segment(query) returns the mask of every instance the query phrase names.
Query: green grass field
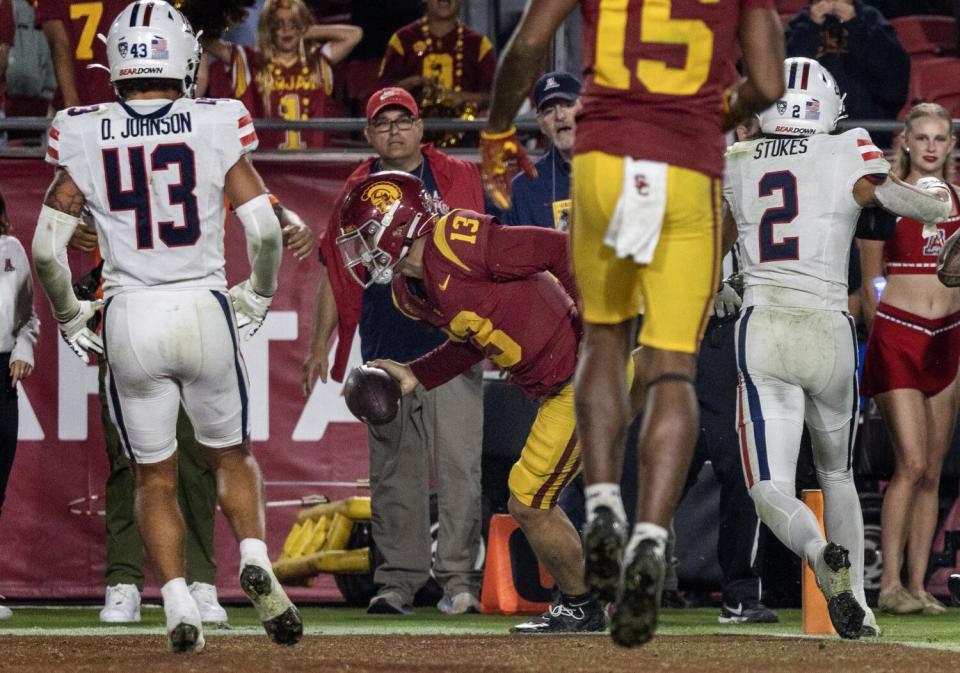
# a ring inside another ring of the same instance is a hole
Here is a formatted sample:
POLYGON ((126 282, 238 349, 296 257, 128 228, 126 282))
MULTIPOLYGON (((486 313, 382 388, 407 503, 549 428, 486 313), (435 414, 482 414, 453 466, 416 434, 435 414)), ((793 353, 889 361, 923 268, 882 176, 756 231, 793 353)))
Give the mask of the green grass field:
MULTIPOLYGON (((302 608, 306 633, 312 635, 382 634, 414 634, 489 635, 506 634, 510 626, 525 618, 515 616, 465 615, 451 618, 432 608, 419 608, 414 616, 402 617, 367 615, 363 609, 307 606, 302 608)), ((60 635, 155 634, 163 630, 163 612, 157 605, 143 607, 141 624, 108 626, 98 624, 98 607, 14 607, 14 618, 0 622, 0 640, 5 635, 60 635)), ((780 624, 722 625, 717 622, 717 609, 663 610, 659 630, 660 635, 747 634, 796 637, 802 635, 800 610, 779 610, 780 624)), ((960 609, 952 609, 942 616, 877 616, 884 633, 879 642, 900 643, 945 650, 960 651, 960 609)), ((230 628, 226 629, 206 628, 206 636, 248 635, 262 633, 254 611, 245 607, 228 607, 230 628)))

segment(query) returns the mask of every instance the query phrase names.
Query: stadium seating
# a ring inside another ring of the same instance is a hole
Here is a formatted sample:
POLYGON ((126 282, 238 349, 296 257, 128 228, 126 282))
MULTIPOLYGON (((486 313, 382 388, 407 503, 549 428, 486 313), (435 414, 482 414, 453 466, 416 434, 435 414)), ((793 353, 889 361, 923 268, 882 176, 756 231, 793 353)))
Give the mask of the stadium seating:
POLYGON ((899 41, 912 60, 954 54, 957 48, 958 29, 956 20, 952 17, 940 16, 907 16, 893 19, 889 22, 895 27, 899 41))
POLYGON ((926 101, 939 103, 948 109, 954 117, 960 117, 960 58, 930 58, 911 64, 911 78, 907 104, 899 117, 904 118, 913 101, 918 99, 926 101))

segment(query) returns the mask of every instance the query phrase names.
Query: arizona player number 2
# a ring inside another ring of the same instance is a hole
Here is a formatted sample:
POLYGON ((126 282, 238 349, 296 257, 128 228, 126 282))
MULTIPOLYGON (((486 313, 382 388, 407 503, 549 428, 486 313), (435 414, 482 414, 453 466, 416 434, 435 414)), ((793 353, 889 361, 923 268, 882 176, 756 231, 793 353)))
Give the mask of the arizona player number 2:
POLYGON ((150 155, 148 167, 144 147, 128 147, 127 152, 131 189, 124 189, 121 177, 119 149, 102 149, 108 199, 112 211, 134 211, 138 249, 150 249, 154 247, 152 215, 153 211, 168 213, 171 206, 181 206, 184 221, 180 225, 171 219, 157 222, 159 238, 169 247, 176 247, 194 245, 200 237, 200 221, 197 200, 194 190, 196 185, 195 159, 193 150, 184 143, 159 144, 150 155), (179 183, 168 185, 168 204, 152 204, 147 171, 157 172, 169 170, 175 166, 179 171, 179 183))
POLYGON ((767 262, 799 259, 799 237, 786 237, 781 241, 776 240, 774 230, 775 224, 786 224, 791 222, 798 216, 797 186, 796 177, 789 171, 777 171, 766 173, 759 181, 759 197, 769 197, 779 190, 782 200, 781 205, 768 207, 760 218, 759 232, 760 262, 767 262))

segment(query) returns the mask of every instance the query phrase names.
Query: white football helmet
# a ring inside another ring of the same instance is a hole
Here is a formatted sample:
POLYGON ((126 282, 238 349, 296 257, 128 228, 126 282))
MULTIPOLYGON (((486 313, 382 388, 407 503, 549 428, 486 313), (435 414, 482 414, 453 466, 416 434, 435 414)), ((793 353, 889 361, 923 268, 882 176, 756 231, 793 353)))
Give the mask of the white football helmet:
POLYGON ((784 95, 773 105, 758 115, 762 133, 773 135, 806 136, 834 131, 838 121, 846 116, 844 112, 844 97, 830 72, 815 60, 803 57, 791 57, 784 61, 786 88, 784 95))
POLYGON ((100 36, 106 44, 111 83, 134 78, 157 78, 182 81, 182 92, 191 97, 196 84, 196 74, 200 59, 200 45, 192 28, 181 12, 163 0, 137 0, 126 7, 113 22, 106 37, 100 36))

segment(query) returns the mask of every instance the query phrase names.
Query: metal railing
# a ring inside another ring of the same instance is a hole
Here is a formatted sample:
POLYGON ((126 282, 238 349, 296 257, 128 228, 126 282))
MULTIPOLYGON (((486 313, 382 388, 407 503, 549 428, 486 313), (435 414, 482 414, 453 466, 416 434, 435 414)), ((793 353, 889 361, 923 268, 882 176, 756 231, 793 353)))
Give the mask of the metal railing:
MULTIPOLYGON (((325 118, 299 121, 290 121, 278 119, 258 119, 254 121, 256 128, 262 130, 325 131, 331 132, 352 133, 361 131, 366 125, 366 118, 325 118)), ((330 147, 313 150, 287 151, 258 151, 258 155, 297 157, 309 158, 313 160, 336 159, 353 156, 360 152, 369 155, 369 147, 359 142, 355 147, 330 147)), ((476 132, 483 130, 485 119, 471 120, 429 118, 424 120, 425 131, 476 132)), ((52 120, 45 117, 10 117, 0 119, 0 131, 31 132, 44 133, 52 120)), ((840 121, 838 128, 842 130, 858 127, 864 128, 869 132, 892 133, 899 132, 903 127, 903 123, 895 120, 847 120, 840 121)), ((0 157, 42 157, 42 147, 25 145, 0 146, 0 157)), ((540 132, 535 117, 531 115, 525 115, 517 118, 516 125, 520 134, 526 136, 535 135, 540 132)), ((465 146, 454 149, 455 154, 466 156, 476 153, 476 147, 465 146)), ((954 128, 960 131, 960 119, 953 119, 954 128)))

